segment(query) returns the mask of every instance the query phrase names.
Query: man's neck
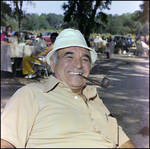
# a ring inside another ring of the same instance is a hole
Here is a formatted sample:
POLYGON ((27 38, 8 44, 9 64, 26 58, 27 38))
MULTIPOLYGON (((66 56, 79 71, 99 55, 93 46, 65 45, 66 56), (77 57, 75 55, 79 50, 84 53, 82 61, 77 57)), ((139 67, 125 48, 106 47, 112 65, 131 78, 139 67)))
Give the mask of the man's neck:
POLYGON ((82 91, 83 91, 83 90, 86 86, 83 87, 78 89, 71 89, 73 93, 75 93, 82 97, 86 104, 87 104, 87 100, 82 91))
POLYGON ((81 89, 71 89, 73 93, 75 93, 79 95, 83 94, 82 93, 83 88, 79 88, 81 89))

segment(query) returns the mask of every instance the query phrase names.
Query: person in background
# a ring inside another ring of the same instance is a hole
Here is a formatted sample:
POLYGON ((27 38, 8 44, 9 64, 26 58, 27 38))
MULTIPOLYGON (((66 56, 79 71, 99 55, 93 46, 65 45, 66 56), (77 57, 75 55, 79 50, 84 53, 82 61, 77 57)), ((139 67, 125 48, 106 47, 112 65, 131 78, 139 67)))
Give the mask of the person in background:
POLYGON ((6 28, 6 32, 5 33, 6 37, 12 37, 12 33, 11 35, 12 31, 12 27, 11 26, 7 26, 6 28))
MULTIPOLYGON (((38 56, 46 56, 48 52, 49 53, 53 48, 53 44, 55 42, 56 38, 58 35, 58 33, 57 32, 53 32, 51 35, 51 40, 52 44, 49 46, 47 50, 44 50, 40 52, 38 51, 36 51, 29 56, 23 57, 23 74, 25 77, 26 78, 33 78, 37 76, 36 72, 33 70, 32 71, 30 75, 28 77, 28 75, 30 72, 33 64, 30 62, 34 62, 34 61, 37 55, 38 56)), ((41 34, 39 33, 37 36, 38 40, 36 46, 38 43, 39 42, 40 42, 41 38, 41 34)), ((37 58, 35 62, 37 63, 41 63, 42 62, 38 59, 37 58)), ((40 44, 38 45, 42 45, 42 43, 39 43, 40 44)), ((44 40, 43 38, 42 40, 44 40)))
POLYGON ((1 33, 1 41, 3 41, 3 38, 6 37, 12 37, 12 33, 11 35, 12 31, 12 27, 11 26, 7 26, 4 33, 1 33))
POLYGON ((144 36, 144 40, 141 40, 146 43, 147 41, 147 39, 145 35, 144 36))
POLYGON ((29 32, 27 32, 25 36, 25 40, 30 40, 31 38, 29 34, 29 32))
POLYGON ((102 43, 103 47, 106 46, 106 45, 108 42, 105 37, 106 36, 102 36, 102 43))
POLYGON ((129 34, 128 36, 127 36, 130 41, 131 39, 130 35, 129 34))
POLYGON ((109 36, 108 41, 109 45, 112 41, 112 37, 110 36, 109 36))
POLYGON ((95 50, 96 52, 100 52, 100 48, 102 44, 102 38, 98 36, 96 36, 96 38, 94 40, 95 50))
POLYGON ((18 43, 19 41, 19 32, 15 32, 14 36, 18 37, 17 38, 18 43))
MULTIPOLYGON (((102 36, 102 40, 103 50, 105 49, 105 51, 108 47, 109 49, 109 44, 105 37, 106 36, 102 36)), ((106 53, 106 57, 109 58, 110 58, 110 55, 108 51, 106 53)))
MULTIPOLYGON (((141 42, 143 50, 143 54, 146 54, 144 55, 149 56, 149 45, 145 43, 145 37, 141 37, 141 42)), ((138 42, 138 41, 137 40, 137 42, 138 42)))
POLYGON ((142 37, 141 38, 139 37, 137 38, 136 45, 137 46, 137 43, 138 45, 141 45, 141 48, 139 49, 134 50, 133 55, 135 55, 138 56, 140 54, 142 55, 145 54, 146 56, 149 56, 149 45, 148 45, 144 42, 144 38, 142 37), (141 51, 142 53, 140 53, 141 51), (142 48, 142 49, 141 49, 142 48))
POLYGON ((23 33, 21 32, 20 31, 19 36, 18 43, 25 43, 25 38, 23 33))
POLYGON ((98 34, 100 42, 102 42, 102 38, 101 38, 100 34, 98 34))
MULTIPOLYGON (((57 36, 58 36, 58 33, 57 32, 53 32, 50 37, 51 41, 51 45, 46 49, 48 50, 45 50, 45 51, 38 54, 38 56, 46 56, 53 48, 53 46, 57 36)), ((36 56, 34 54, 31 56, 36 56)))
POLYGON ((103 39, 101 37, 99 33, 98 37, 99 35, 100 44, 99 48, 99 52, 102 52, 103 45, 102 42, 103 39))
POLYGON ((39 53, 39 51, 42 52, 44 51, 47 46, 46 46, 45 40, 42 38, 42 34, 40 33, 37 34, 37 37, 35 41, 35 46, 37 46, 40 47, 40 50, 39 51, 35 51, 35 52, 38 52, 37 54, 35 53, 36 55, 39 53))
POLYGON ((68 28, 62 31, 57 37, 54 43, 53 50, 48 53, 46 57, 46 61, 51 67, 53 74, 50 75, 46 83, 34 83, 28 84, 18 90, 11 98, 5 107, 1 115, 1 148, 74 148, 118 148, 116 147, 125 148, 136 148, 132 143, 121 127, 118 124, 116 118, 112 115, 99 97, 96 86, 86 84, 87 80, 80 76, 81 75, 89 78, 90 71, 97 58, 97 53, 92 49, 88 47, 84 37, 80 31, 68 28))
POLYGON ((122 49, 121 47, 122 53, 126 52, 124 53, 129 52, 128 45, 128 39, 126 38, 122 38, 122 49))
POLYGON ((127 38, 127 47, 131 47, 132 45, 132 39, 131 38, 127 38))

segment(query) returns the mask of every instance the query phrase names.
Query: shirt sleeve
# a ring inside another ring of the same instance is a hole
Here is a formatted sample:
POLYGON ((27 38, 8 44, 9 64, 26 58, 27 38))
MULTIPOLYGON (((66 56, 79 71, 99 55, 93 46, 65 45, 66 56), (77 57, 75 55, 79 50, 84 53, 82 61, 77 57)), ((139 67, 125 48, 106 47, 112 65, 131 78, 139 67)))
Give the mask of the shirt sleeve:
POLYGON ((39 105, 37 101, 36 99, 35 101, 35 96, 31 89, 29 87, 25 86, 15 92, 15 94, 11 97, 9 101, 5 107, 1 115, 1 139, 3 139, 9 142, 15 146, 17 148, 24 148, 28 140, 28 138, 32 129, 33 124, 39 109, 39 105))

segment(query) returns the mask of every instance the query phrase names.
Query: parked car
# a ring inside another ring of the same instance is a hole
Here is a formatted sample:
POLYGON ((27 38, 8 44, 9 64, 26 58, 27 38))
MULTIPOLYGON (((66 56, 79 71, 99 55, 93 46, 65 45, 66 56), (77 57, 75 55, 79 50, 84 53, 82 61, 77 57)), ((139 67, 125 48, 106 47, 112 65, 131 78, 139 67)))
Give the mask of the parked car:
POLYGON ((52 32, 45 32, 42 34, 42 38, 46 41, 44 42, 51 42, 51 41, 50 37, 52 32))
MULTIPOLYGON (((28 31, 25 31, 21 30, 20 32, 22 32, 26 37, 27 32, 29 33, 30 38, 36 38, 36 34, 35 36, 32 32, 28 31)), ((13 37, 15 33, 18 32, 20 31, 14 31, 12 33, 13 37)))

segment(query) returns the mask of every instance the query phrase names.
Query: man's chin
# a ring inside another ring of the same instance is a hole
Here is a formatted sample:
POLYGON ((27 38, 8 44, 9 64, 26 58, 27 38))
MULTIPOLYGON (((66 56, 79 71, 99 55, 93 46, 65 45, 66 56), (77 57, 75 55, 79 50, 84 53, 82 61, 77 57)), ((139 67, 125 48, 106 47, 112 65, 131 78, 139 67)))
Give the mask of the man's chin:
POLYGON ((82 81, 79 82, 75 81, 77 82, 68 83, 68 86, 72 89, 80 89, 84 87, 86 83, 87 82, 80 82, 82 81))

